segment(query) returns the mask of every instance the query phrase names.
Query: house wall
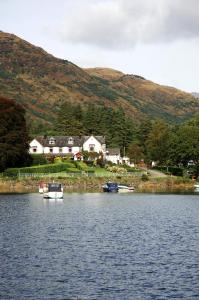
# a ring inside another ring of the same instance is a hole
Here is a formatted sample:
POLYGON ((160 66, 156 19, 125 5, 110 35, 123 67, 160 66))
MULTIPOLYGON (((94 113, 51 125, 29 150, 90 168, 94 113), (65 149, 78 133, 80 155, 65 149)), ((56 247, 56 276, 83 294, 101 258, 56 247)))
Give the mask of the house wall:
POLYGON ((72 152, 69 152, 69 147, 60 147, 62 148, 62 152, 59 151, 60 148, 59 147, 55 147, 51 146, 53 147, 44 147, 44 152, 45 154, 49 153, 56 154, 66 154, 70 153, 75 154, 79 152, 80 151, 80 147, 70 147, 72 148, 72 152), (50 148, 53 148, 53 152, 50 152, 50 148))
POLYGON ((92 136, 85 142, 84 142, 83 146, 83 150, 86 151, 90 152, 90 148, 89 145, 94 145, 94 152, 104 152, 101 144, 94 136, 92 136))
POLYGON ((70 153, 75 154, 79 152, 80 152, 80 147, 76 146, 77 147, 73 147, 71 146, 70 148, 72 148, 72 152, 69 152, 69 148, 70 147, 64 147, 62 148, 62 152, 63 154, 67 154, 70 153))
POLYGON ((32 154, 32 153, 35 154, 42 154, 43 152, 43 146, 35 139, 31 141, 30 146, 29 152, 32 154), (35 153, 33 150, 35 146, 37 151, 35 153))
POLYGON ((83 144, 83 147, 75 146, 74 147, 71 143, 71 147, 62 147, 62 151, 61 152, 59 151, 60 149, 59 147, 55 147, 53 144, 46 147, 44 147, 35 139, 30 142, 30 147, 29 151, 30 153, 41 154, 43 153, 46 154, 50 153, 55 154, 65 154, 70 153, 75 154, 82 151, 82 150, 90 152, 90 145, 92 145, 94 146, 94 150, 93 151, 98 153, 101 152, 105 153, 106 149, 106 145, 105 144, 101 144, 94 136, 90 136, 87 141, 83 144), (69 148, 72 148, 72 152, 69 152, 69 148), (54 151, 50 152, 50 148, 54 149, 52 150, 54 151), (38 150, 36 151, 32 150, 34 149, 38 150))
POLYGON ((118 164, 121 158, 120 159, 120 155, 106 155, 106 160, 109 161, 110 161, 115 164, 118 164))
POLYGON ((53 147, 53 145, 49 147, 44 147, 44 153, 46 154, 50 153, 54 154, 58 154, 59 152, 59 147, 53 147), (54 149, 52 150, 54 151, 50 152, 50 148, 54 149))

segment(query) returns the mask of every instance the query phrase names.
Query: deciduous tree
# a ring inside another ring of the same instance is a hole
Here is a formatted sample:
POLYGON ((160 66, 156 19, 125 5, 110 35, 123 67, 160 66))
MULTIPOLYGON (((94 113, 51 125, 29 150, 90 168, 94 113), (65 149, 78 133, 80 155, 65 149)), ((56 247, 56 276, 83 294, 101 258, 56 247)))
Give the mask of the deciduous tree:
POLYGON ((0 96, 0 170, 2 171, 9 167, 18 167, 25 166, 29 164, 31 160, 30 156, 28 152, 29 148, 28 139, 28 134, 26 126, 25 115, 25 111, 23 107, 14 101, 0 96))

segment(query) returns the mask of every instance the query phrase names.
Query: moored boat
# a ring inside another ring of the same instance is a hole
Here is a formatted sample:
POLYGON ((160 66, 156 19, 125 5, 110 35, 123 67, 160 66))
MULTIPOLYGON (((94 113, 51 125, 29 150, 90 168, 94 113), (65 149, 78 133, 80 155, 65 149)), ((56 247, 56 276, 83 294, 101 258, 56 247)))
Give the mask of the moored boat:
POLYGON ((108 182, 101 187, 103 187, 103 191, 106 192, 110 192, 115 193, 113 192, 117 193, 118 191, 118 184, 116 183, 110 182, 108 182))
POLYGON ((194 185, 195 190, 199 191, 199 183, 197 183, 195 184, 194 185))
POLYGON ((47 191, 43 193, 43 197, 49 199, 62 199, 63 197, 63 188, 62 184, 58 183, 49 183, 47 187, 47 191))
POLYGON ((134 191, 134 187, 133 186, 129 186, 121 184, 119 184, 118 187, 118 191, 119 193, 132 192, 134 191))

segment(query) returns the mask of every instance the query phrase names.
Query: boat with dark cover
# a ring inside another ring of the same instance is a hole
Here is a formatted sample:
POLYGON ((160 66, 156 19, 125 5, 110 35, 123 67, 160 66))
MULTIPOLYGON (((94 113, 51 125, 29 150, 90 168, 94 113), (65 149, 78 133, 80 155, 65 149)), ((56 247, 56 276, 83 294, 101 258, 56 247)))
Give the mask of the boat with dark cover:
POLYGON ((116 183, 111 182, 107 182, 107 183, 103 185, 103 191, 106 192, 118 192, 118 184, 116 183))
POLYGON ((49 199, 62 199, 63 197, 63 188, 62 184, 58 183, 49 183, 48 182, 47 191, 43 193, 43 197, 49 199))

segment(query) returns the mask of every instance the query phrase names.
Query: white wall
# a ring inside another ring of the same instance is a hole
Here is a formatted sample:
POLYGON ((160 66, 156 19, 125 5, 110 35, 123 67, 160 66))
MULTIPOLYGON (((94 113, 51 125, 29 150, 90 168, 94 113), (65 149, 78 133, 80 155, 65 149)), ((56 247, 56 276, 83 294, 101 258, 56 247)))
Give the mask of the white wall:
POLYGON ((93 136, 92 136, 88 138, 89 139, 85 141, 87 142, 84 142, 83 146, 83 150, 86 151, 90 152, 90 148, 89 145, 93 145, 95 146, 94 148, 94 152, 100 153, 98 152, 104 152, 102 148, 102 146, 100 142, 93 136))
MULTIPOLYGON (((46 154, 50 153, 55 154, 65 154, 70 153, 75 154, 79 152, 81 152, 81 147, 78 146, 74 147, 71 144, 72 152, 70 152, 68 151, 69 147, 64 147, 62 148, 62 152, 59 152, 59 147, 54 147, 54 145, 50 145, 46 147, 44 147, 35 139, 30 143, 30 147, 29 151, 30 153, 39 154, 45 153, 46 154), (33 152, 33 147, 37 147, 37 151, 35 152, 33 152), (50 152, 50 148, 53 148, 53 152, 50 152)), ((88 138, 88 139, 83 145, 83 150, 86 151, 90 151, 90 149, 89 145, 94 145, 94 152, 98 152, 97 153, 101 152, 105 153, 106 147, 106 145, 105 144, 101 144, 94 136, 92 136, 88 138)))
POLYGON ((80 148, 78 147, 70 147, 72 148, 72 152, 69 152, 69 147, 62 147, 62 152, 59 151, 60 148, 59 147, 55 147, 51 146, 53 147, 44 147, 44 153, 60 154, 69 154, 67 153, 75 154, 79 152, 80 150, 80 148), (53 152, 50 152, 50 148, 53 148, 53 152))
POLYGON ((32 153, 37 154, 42 154, 43 152, 43 147, 35 138, 32 142, 31 140, 29 151, 32 155, 32 153), (38 148, 37 149, 37 150, 35 153, 33 150, 34 147, 38 148))
POLYGON ((115 164, 118 164, 120 160, 120 155, 106 155, 106 160, 111 162, 115 164))

